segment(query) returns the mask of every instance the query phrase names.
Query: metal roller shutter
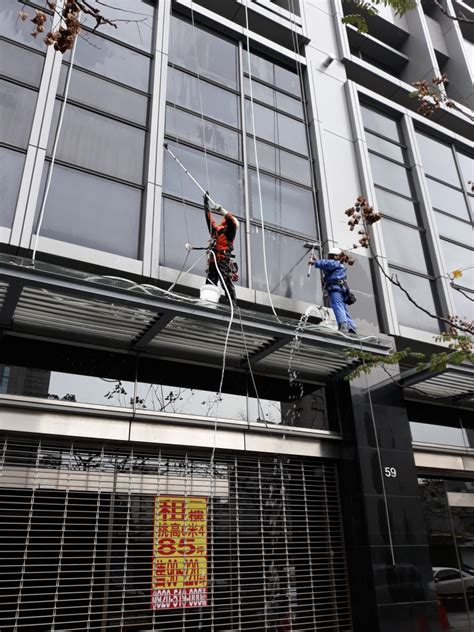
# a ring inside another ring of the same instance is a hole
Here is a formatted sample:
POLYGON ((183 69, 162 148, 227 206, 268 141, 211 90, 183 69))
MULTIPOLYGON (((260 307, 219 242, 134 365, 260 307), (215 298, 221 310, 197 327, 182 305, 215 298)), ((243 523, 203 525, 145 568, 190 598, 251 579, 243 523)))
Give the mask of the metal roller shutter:
POLYGON ((255 631, 348 631, 352 629, 335 463, 267 455, 253 456, 202 453, 136 446, 99 445, 83 442, 67 443, 48 438, 28 438, 15 436, 1 437, 0 514, 0 553, 3 560, 0 570, 0 632, 21 630, 48 631, 78 630, 255 631))

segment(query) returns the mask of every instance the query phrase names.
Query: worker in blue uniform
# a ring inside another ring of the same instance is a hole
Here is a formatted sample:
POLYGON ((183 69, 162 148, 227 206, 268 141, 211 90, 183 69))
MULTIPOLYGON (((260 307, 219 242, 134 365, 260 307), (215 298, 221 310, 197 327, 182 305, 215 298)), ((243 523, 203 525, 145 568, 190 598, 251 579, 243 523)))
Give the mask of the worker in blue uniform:
POLYGON ((339 260, 342 252, 339 248, 333 248, 329 251, 327 259, 321 259, 317 260, 312 257, 309 263, 322 270, 324 287, 328 295, 330 304, 334 312, 338 324, 338 328, 341 332, 355 334, 357 327, 347 308, 347 301, 354 302, 356 299, 350 300, 352 295, 347 284, 347 270, 345 265, 339 260))

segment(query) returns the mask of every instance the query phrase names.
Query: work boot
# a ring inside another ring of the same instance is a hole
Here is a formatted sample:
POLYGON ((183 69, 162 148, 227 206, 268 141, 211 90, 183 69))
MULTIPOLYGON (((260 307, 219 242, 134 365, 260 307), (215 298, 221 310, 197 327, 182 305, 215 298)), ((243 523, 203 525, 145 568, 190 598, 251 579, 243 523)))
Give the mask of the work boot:
POLYGON ((345 322, 338 324, 338 330, 343 333, 349 333, 349 329, 347 323, 345 322))
POLYGON ((348 333, 350 334, 357 335, 357 334, 356 330, 352 329, 353 328, 349 328, 348 333))

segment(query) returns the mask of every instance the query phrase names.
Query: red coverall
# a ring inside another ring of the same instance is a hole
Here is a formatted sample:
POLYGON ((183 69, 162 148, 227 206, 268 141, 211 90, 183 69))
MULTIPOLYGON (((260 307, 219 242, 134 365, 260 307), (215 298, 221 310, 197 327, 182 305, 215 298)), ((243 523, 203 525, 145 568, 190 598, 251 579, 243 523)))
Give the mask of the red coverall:
MULTIPOLYGON (((214 219, 209 204, 209 199, 206 194, 204 197, 204 207, 207 225, 209 230, 212 242, 212 249, 215 254, 218 268, 221 274, 232 301, 235 305, 236 299, 236 292, 233 283, 236 279, 237 265, 231 260, 231 256, 233 249, 233 244, 238 226, 238 222, 230 212, 224 211, 224 217, 219 225, 214 219)), ((208 260, 207 281, 215 285, 221 280, 215 263, 214 258, 211 254, 208 260)))

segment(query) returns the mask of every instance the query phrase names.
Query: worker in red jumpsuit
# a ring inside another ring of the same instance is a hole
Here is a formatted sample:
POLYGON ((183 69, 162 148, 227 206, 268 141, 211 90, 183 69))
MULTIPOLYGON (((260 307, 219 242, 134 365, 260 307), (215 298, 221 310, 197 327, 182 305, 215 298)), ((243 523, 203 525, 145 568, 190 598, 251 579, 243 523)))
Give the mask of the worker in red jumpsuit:
POLYGON ((234 282, 238 280, 238 268, 236 263, 233 259, 234 242, 239 222, 231 213, 219 206, 215 206, 213 210, 219 213, 224 217, 219 225, 213 218, 211 209, 209 205, 209 198, 207 194, 204 197, 204 207, 207 224, 211 238, 211 248, 215 255, 209 254, 207 273, 207 282, 217 285, 218 281, 222 282, 218 270, 219 270, 234 306, 236 305, 236 294, 234 282))

